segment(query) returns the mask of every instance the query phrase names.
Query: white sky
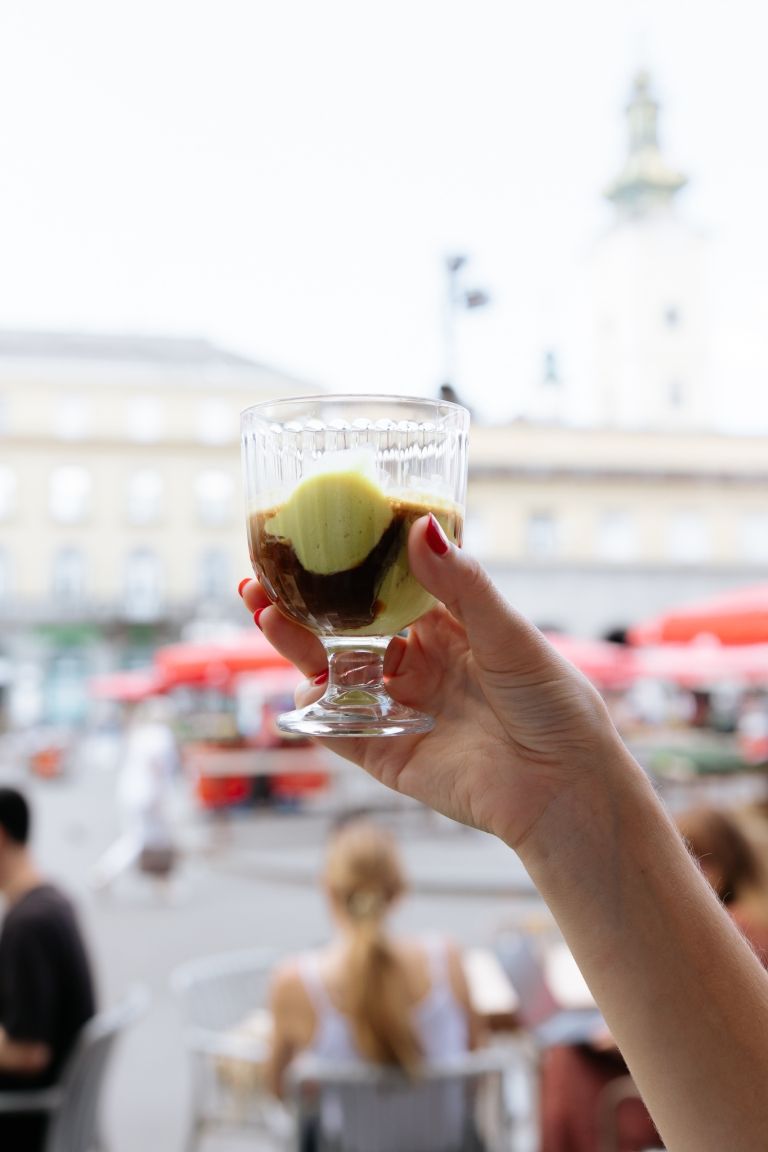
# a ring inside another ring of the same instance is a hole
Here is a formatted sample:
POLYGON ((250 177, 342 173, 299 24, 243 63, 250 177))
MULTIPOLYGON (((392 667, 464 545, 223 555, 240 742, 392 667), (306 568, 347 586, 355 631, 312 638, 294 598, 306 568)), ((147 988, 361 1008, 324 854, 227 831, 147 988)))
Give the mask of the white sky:
MULTIPOLYGON (((443 256, 458 249, 472 255, 472 280, 492 293, 493 307, 461 318, 458 389, 487 416, 515 411, 556 328, 561 285, 608 216, 599 193, 624 157, 623 107, 637 65, 650 65, 662 103, 661 140, 670 161, 692 177, 680 206, 711 233, 718 256, 724 321, 746 326, 759 345, 768 326, 768 270, 765 23, 758 0, 636 0, 465 0, 78 0, 7 0, 0 10, 0 325, 201 334, 335 389, 432 394, 442 379, 441 306, 443 256)), ((754 403, 768 419, 768 388, 757 370, 728 403, 754 403)))

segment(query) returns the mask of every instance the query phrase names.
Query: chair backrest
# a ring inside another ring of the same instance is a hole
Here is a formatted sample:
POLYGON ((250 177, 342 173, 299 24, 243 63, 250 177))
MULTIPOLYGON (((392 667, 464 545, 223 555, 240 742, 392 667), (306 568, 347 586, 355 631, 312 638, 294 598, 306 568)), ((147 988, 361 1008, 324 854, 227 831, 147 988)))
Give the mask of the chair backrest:
POLYGON ((137 986, 119 1005, 99 1013, 85 1025, 66 1064, 59 1082, 62 1093, 62 1102, 52 1121, 46 1146, 46 1152, 90 1152, 99 1146, 97 1129, 99 1105, 104 1079, 116 1040, 146 1009, 149 999, 148 991, 142 986, 137 986))
POLYGON ((248 1013, 264 1005, 268 981, 280 954, 271 949, 251 949, 214 955, 191 961, 175 969, 171 977, 171 986, 180 1001, 185 1024, 188 1029, 216 1033, 236 1027, 248 1013))
POLYGON ((498 1087, 511 1057, 499 1049, 471 1053, 441 1065, 427 1066, 411 1079, 399 1071, 366 1064, 332 1064, 307 1055, 299 1058, 288 1072, 296 1123, 296 1149, 302 1147, 302 1139, 309 1125, 316 1127, 318 1152, 477 1152, 487 1147, 478 1131, 475 1106, 482 1084, 498 1087))

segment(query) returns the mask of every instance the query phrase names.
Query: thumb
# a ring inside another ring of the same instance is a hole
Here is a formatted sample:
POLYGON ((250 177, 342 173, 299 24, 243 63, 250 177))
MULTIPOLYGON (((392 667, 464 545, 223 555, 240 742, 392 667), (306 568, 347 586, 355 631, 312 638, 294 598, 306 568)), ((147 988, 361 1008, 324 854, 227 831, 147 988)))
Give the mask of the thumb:
POLYGON ((435 598, 441 601, 466 630, 468 640, 476 659, 489 671, 514 671, 519 674, 527 669, 540 671, 543 664, 550 662, 559 663, 557 655, 537 628, 509 605, 480 563, 449 541, 435 517, 429 515, 414 522, 409 535, 409 562, 413 575, 435 598))

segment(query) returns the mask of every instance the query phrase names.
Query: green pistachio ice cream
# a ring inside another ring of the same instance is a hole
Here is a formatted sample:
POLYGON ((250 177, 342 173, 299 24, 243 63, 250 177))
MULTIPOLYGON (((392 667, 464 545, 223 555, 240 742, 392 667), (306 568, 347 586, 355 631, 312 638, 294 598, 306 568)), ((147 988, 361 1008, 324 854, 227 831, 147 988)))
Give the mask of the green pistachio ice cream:
POLYGON ((286 500, 273 508, 253 512, 249 520, 249 537, 252 560, 268 592, 287 614, 319 634, 392 636, 427 611, 433 600, 409 573, 406 544, 409 528, 416 519, 432 511, 451 540, 461 543, 462 511, 450 501, 418 493, 386 493, 371 477, 357 467, 325 471, 301 481, 286 500))

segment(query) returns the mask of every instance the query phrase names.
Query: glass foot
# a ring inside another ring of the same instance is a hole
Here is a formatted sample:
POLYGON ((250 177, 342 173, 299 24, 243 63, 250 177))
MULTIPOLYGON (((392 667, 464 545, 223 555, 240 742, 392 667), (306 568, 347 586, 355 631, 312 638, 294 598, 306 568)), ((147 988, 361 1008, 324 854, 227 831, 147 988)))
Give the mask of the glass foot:
POLYGON ((279 715, 276 726, 282 731, 320 737, 377 737, 424 733, 430 731, 435 725, 432 717, 400 704, 387 695, 358 689, 333 693, 330 699, 328 694, 309 706, 279 715))

